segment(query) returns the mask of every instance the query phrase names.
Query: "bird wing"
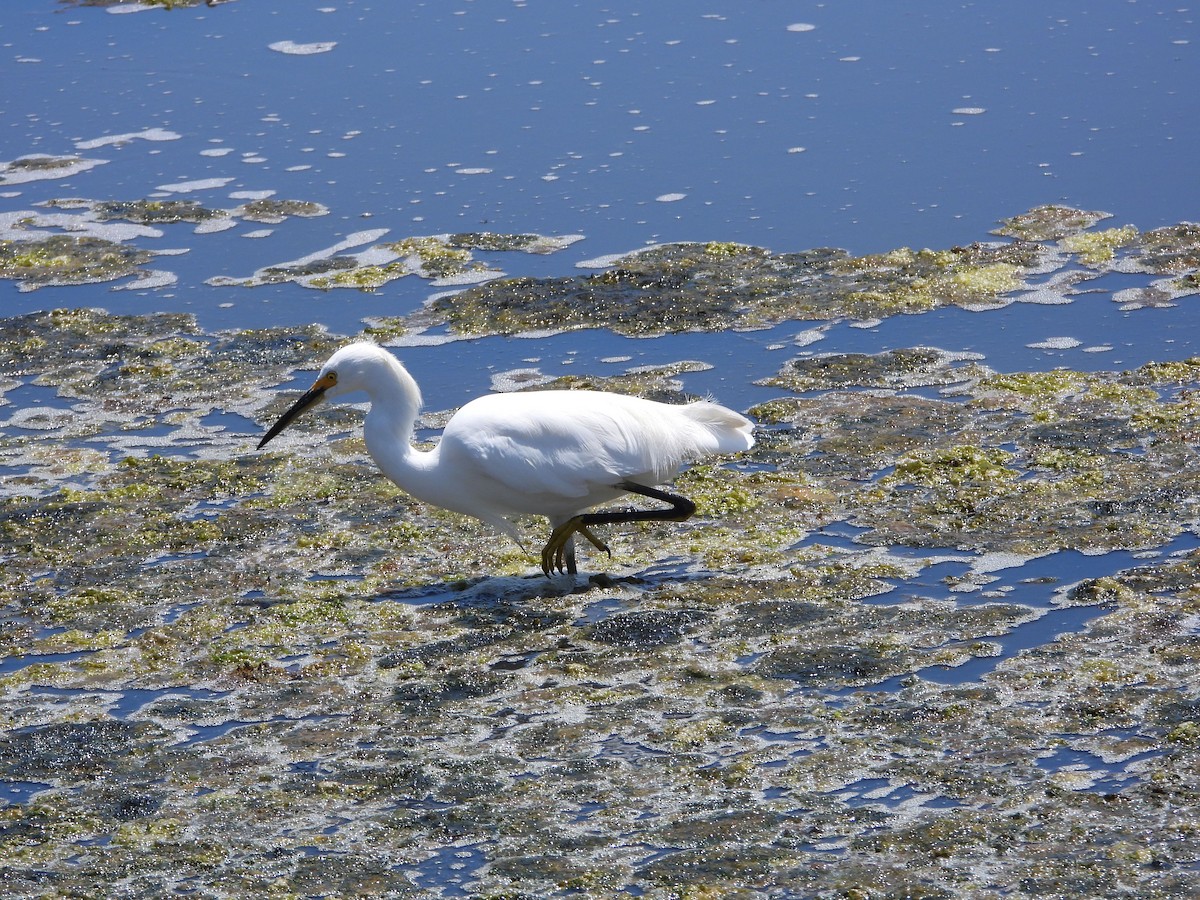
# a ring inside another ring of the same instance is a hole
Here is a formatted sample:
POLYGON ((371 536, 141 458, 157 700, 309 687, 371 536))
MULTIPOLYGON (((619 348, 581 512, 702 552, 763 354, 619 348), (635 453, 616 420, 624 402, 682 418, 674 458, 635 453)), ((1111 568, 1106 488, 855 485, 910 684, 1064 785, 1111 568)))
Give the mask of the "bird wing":
POLYGON ((470 402, 455 415, 442 434, 441 453, 463 460, 469 458, 481 475, 521 492, 579 498, 624 479, 643 478, 658 484, 670 478, 693 452, 687 439, 687 429, 672 418, 670 407, 633 397, 586 391, 545 391, 484 396, 470 402))

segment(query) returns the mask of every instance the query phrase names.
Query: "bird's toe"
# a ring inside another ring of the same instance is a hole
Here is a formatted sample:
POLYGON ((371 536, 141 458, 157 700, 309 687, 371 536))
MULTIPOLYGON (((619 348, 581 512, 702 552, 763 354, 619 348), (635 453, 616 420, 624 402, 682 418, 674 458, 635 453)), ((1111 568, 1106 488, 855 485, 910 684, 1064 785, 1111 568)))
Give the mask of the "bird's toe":
POLYGON ((611 558, 612 555, 609 546, 587 527, 581 523, 578 528, 578 532, 586 538, 595 548, 604 552, 611 558))

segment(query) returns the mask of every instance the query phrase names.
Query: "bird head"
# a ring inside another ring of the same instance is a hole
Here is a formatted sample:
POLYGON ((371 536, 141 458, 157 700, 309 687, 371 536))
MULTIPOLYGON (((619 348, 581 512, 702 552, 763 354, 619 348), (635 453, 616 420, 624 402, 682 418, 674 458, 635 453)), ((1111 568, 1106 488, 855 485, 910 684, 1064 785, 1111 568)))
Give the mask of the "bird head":
POLYGON ((324 400, 331 400, 353 391, 366 389, 371 381, 370 371, 391 355, 375 344, 360 342, 342 348, 333 354, 321 369, 311 387, 288 408, 257 444, 257 448, 261 449, 303 413, 324 400))

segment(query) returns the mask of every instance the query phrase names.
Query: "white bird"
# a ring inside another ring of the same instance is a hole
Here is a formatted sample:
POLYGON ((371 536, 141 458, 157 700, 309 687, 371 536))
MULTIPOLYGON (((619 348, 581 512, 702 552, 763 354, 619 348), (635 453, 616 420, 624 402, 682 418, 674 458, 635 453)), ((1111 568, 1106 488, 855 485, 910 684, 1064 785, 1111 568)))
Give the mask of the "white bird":
POLYGON ((360 341, 337 350, 321 369, 313 385, 275 423, 257 445, 261 449, 306 410, 320 402, 362 390, 371 402, 363 427, 367 450, 384 475, 413 497, 436 506, 475 517, 521 543, 511 517, 534 513, 548 518, 553 531, 541 555, 541 570, 577 573, 573 536, 580 533, 599 549, 611 553, 589 526, 630 521, 684 521, 696 511, 691 500, 653 488, 675 476, 685 463, 707 456, 747 450, 754 445, 752 422, 736 412, 706 400, 677 406, 609 392, 556 390, 484 395, 466 404, 446 424, 440 442, 430 451, 412 446, 414 425, 422 400, 416 381, 393 355, 375 344, 360 341), (596 512, 586 511, 630 492, 668 503, 668 509, 631 509, 596 512))

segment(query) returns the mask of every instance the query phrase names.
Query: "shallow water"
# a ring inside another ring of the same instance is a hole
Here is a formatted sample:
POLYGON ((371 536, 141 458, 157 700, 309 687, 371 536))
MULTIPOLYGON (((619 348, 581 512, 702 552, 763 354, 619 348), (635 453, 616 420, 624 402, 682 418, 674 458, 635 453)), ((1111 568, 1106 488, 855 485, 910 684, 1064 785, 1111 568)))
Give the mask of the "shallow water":
POLYGON ((969 6, 926 12, 891 3, 694 5, 233 3, 166 9, 42 2, 0 10, 7 117, 0 172, 0 228, 7 252, 0 287, 3 646, 0 829, 5 883, 14 896, 65 896, 95 890, 222 897, 276 891, 305 896, 1081 896, 1186 893, 1200 855, 1198 653, 1197 232, 1176 228, 1178 261, 1163 262, 1158 231, 1196 219, 1195 13, 1116 1, 1065 12, 969 6), (446 412, 496 385, 560 378, 669 397, 709 394, 760 419, 759 446, 744 458, 680 476, 703 513, 689 524, 617 532, 605 579, 544 580, 528 556, 475 524, 409 502, 379 478, 357 441, 358 412, 321 412, 258 455, 258 434, 337 343, 362 331, 395 345, 428 399, 419 438, 435 439, 446 412), (1029 264, 900 254, 996 241, 999 221, 1050 203, 1113 216, 1035 237, 1029 264), (611 273, 635 300, 671 309, 663 330, 629 328, 619 289, 550 330, 536 325, 550 281, 611 273), (533 280, 500 330, 453 317, 509 295, 466 283, 501 273, 533 280), (830 291, 825 317, 771 312, 805 291, 830 291), (62 234, 111 240, 89 258, 83 245, 29 243, 62 234), (698 242, 671 256, 616 257, 675 240, 698 242), (583 236, 552 248, 495 235, 583 236), (744 307, 723 309, 715 283, 743 293, 744 307), (793 255, 844 247, 841 262, 793 255), (458 244, 408 238, 487 234, 458 244))

